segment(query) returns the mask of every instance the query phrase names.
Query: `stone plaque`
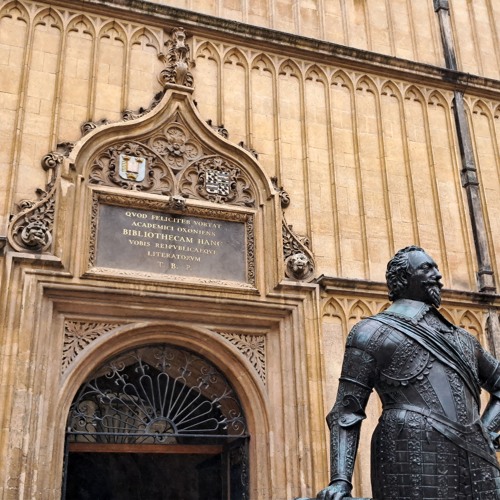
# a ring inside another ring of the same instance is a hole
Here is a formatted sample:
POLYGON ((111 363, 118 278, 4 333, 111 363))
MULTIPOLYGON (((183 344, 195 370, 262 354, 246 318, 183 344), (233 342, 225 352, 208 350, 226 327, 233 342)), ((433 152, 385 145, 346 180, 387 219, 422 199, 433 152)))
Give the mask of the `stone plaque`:
POLYGON ((254 284, 253 267, 253 214, 235 213, 217 209, 213 210, 190 206, 184 213, 169 212, 165 205, 159 211, 160 206, 157 201, 128 199, 128 204, 124 203, 123 197, 110 195, 101 195, 95 200, 93 230, 95 237, 91 245, 90 262, 93 271, 100 270, 127 270, 133 273, 150 273, 182 277, 254 284))

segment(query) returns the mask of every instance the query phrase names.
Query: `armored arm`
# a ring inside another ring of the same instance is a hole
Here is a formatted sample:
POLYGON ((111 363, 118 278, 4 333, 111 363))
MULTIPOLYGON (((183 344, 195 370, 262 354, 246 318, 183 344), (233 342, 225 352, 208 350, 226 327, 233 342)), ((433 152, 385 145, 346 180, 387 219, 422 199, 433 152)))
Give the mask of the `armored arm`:
POLYGON ((482 416, 481 419, 489 434, 497 450, 500 449, 499 437, 500 423, 500 363, 490 354, 479 347, 478 366, 478 374, 483 388, 490 393, 490 399, 482 416))
POLYGON ((358 446, 361 423, 366 417, 364 410, 373 387, 372 376, 374 361, 372 357, 360 349, 352 347, 347 347, 335 405, 327 416, 327 420, 330 430, 331 460, 331 482, 341 480, 351 484, 351 480, 358 446))

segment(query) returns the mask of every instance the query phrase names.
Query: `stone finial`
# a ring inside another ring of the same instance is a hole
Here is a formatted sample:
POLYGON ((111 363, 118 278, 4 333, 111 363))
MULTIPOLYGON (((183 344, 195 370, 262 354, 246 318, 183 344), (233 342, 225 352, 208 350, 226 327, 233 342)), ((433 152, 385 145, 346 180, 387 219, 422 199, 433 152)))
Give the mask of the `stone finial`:
POLYGON ((190 69, 194 64, 190 57, 190 49, 186 42, 186 34, 183 28, 178 27, 172 30, 171 39, 164 43, 167 50, 166 54, 160 54, 160 59, 165 63, 166 67, 160 74, 159 78, 160 82, 164 87, 169 84, 181 85, 188 87, 193 87, 194 81, 190 69))

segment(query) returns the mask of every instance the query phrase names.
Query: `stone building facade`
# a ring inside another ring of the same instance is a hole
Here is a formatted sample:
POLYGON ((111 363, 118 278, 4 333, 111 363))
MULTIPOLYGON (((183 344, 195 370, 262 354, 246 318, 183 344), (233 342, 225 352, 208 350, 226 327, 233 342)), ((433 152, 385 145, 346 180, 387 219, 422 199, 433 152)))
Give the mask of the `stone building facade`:
MULTIPOLYGON (((0 487, 4 499, 73 498, 72 488, 101 474, 136 479, 139 461, 161 491, 163 476, 175 485, 166 498, 188 500, 210 486, 217 498, 279 500, 312 494, 328 483, 328 436, 324 418, 333 403, 346 335, 356 321, 386 308, 385 265, 397 249, 414 243, 423 246, 439 263, 445 285, 443 315, 475 334, 491 351, 500 355, 499 297, 500 213, 500 5, 493 0, 178 0, 151 2, 139 0, 0 0, 0 281, 1 355, 0 374, 0 487), (222 477, 220 484, 208 486, 208 477, 222 477)), ((373 398, 363 432, 355 478, 355 494, 369 497, 369 437, 381 409, 373 398)), ((96 487, 110 487, 102 478, 96 487)))

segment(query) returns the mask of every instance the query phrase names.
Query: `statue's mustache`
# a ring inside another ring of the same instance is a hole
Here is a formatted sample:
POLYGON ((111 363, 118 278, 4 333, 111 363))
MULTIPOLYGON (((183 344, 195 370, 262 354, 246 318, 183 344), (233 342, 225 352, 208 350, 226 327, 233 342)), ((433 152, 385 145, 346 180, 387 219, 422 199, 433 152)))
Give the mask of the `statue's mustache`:
POLYGON ((443 287, 443 284, 437 279, 433 279, 431 280, 427 280, 422 282, 423 285, 427 287, 437 287, 440 289, 444 288, 443 287))

